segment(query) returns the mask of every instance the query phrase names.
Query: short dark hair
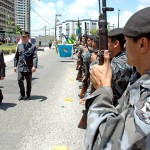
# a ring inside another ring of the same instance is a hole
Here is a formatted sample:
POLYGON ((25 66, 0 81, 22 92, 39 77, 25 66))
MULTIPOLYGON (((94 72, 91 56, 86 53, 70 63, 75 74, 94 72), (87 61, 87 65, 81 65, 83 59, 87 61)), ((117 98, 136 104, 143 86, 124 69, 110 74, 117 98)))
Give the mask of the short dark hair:
POLYGON ((126 36, 132 38, 134 42, 138 42, 136 41, 142 37, 144 37, 150 40, 150 33, 146 33, 148 34, 139 35, 141 36, 134 37, 126 36))
POLYGON ((121 49, 124 49, 125 39, 123 34, 119 34, 121 35, 117 35, 113 37, 109 37, 113 43, 114 42, 119 41, 121 49))

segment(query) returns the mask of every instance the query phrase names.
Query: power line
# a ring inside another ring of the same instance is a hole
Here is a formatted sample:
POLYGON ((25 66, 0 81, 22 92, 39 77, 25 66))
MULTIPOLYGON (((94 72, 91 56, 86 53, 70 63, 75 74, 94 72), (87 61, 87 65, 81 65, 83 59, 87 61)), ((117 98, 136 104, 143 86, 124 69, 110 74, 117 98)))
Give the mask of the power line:
POLYGON ((50 26, 55 27, 53 26, 45 19, 36 11, 32 5, 31 6, 33 11, 46 22, 47 22, 50 26))

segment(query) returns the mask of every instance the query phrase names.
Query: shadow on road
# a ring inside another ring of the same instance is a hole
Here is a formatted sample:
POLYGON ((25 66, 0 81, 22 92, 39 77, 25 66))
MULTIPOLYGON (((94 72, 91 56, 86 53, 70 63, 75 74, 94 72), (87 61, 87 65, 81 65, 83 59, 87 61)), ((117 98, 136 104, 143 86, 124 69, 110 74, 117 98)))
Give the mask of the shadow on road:
POLYGON ((44 48, 38 48, 37 51, 43 51, 44 53, 44 48))
POLYGON ((32 77, 32 80, 40 79, 39 78, 35 77, 32 77))
POLYGON ((18 104, 12 103, 4 103, 2 102, 1 106, 0 104, 0 109, 4 110, 5 112, 8 108, 13 107, 14 107, 18 104))
POLYGON ((64 60, 62 61, 58 61, 61 62, 75 62, 72 60, 65 60, 67 61, 64 60))
POLYGON ((39 100, 39 102, 42 102, 46 100, 48 98, 45 96, 37 95, 33 95, 29 98, 32 98, 28 101, 33 100, 39 100))

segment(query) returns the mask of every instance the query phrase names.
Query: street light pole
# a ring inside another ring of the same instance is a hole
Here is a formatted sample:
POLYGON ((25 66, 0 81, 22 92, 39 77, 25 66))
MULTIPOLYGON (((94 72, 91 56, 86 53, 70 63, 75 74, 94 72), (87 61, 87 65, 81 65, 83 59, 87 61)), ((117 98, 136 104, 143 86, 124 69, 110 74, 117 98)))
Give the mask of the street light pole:
POLYGON ((45 46, 46 44, 46 26, 44 27, 45 29, 45 46))
POLYGON ((55 15, 55 43, 56 41, 56 25, 57 19, 57 15, 55 15))
POLYGON ((118 29, 119 27, 119 17, 120 9, 118 9, 118 29))
POLYGON ((29 32, 31 35, 31 0, 29 0, 29 32))
MULTIPOLYGON (((29 2, 29 30, 28 28, 30 35, 31 33, 31 6, 32 0, 29 0, 28 4, 29 2)), ((37 0, 39 1, 41 0, 37 0)))

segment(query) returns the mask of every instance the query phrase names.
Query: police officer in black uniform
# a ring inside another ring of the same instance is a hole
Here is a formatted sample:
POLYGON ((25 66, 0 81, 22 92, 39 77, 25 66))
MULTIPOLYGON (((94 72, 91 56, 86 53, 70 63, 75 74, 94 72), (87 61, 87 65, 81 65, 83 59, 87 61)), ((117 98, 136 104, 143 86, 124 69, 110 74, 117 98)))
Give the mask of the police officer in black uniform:
MULTIPOLYGON (((5 76, 5 67, 6 67, 4 59, 4 54, 2 50, 0 50, 0 80, 4 80, 5 76)), ((0 88, 0 105, 1 105, 3 98, 2 90, 0 88)))
POLYGON ((22 41, 22 43, 20 44, 18 44, 16 52, 14 59, 14 71, 18 73, 18 83, 20 90, 20 95, 18 99, 18 100, 22 100, 25 96, 24 77, 26 80, 27 88, 26 90, 27 100, 30 100, 31 90, 32 73, 36 71, 38 61, 37 52, 35 45, 33 45, 29 42, 30 34, 30 33, 25 31, 21 33, 22 41))

